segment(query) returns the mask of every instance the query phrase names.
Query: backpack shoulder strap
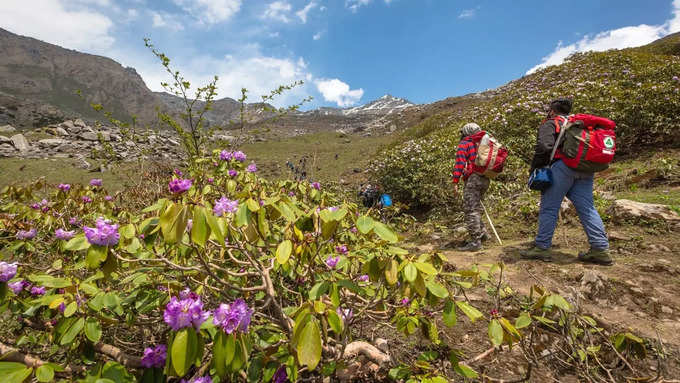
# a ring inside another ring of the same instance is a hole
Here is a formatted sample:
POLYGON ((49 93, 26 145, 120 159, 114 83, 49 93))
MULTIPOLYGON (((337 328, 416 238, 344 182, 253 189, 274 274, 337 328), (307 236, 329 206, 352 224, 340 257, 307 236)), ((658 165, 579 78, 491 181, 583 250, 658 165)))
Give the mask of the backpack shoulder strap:
POLYGON ((560 145, 560 142, 566 131, 569 127, 569 120, 570 116, 556 116, 554 119, 556 127, 556 133, 558 133, 558 136, 556 140, 550 156, 550 162, 552 162, 557 150, 560 145), (563 124, 560 128, 560 120, 564 120, 563 124))

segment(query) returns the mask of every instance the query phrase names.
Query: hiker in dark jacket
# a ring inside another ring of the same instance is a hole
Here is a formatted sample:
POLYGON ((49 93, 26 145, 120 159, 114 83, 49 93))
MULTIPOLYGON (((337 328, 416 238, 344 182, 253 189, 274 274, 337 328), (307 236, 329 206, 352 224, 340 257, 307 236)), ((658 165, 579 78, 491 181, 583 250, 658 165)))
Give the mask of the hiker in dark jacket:
POLYGON ((556 227, 561 204, 565 196, 573 203, 590 244, 590 251, 578 255, 580 261, 608 265, 613 263, 609 253, 609 243, 601 217, 594 206, 593 195, 593 173, 580 172, 568 167, 560 159, 550 161, 550 157, 558 136, 555 118, 559 116, 563 117, 564 122, 572 109, 572 100, 563 98, 552 101, 550 105, 550 111, 547 120, 539 127, 535 149, 535 154, 532 161, 531 170, 551 165, 553 184, 541 193, 538 234, 535 239, 534 246, 530 249, 519 253, 524 259, 540 259, 547 262, 551 260, 551 252, 552 238, 556 227))
POLYGON ((462 128, 461 133, 462 137, 457 150, 455 168, 454 166, 453 179, 454 187, 456 187, 462 177, 465 182, 463 193, 463 208, 465 216, 465 222, 469 236, 468 242, 463 246, 456 249, 459 251, 479 251, 482 247, 482 242, 487 240, 489 236, 482 220, 482 207, 481 202, 489 186, 490 182, 489 178, 471 170, 477 155, 477 151, 476 144, 469 139, 470 136, 481 131, 480 126, 474 123, 468 123, 462 128))

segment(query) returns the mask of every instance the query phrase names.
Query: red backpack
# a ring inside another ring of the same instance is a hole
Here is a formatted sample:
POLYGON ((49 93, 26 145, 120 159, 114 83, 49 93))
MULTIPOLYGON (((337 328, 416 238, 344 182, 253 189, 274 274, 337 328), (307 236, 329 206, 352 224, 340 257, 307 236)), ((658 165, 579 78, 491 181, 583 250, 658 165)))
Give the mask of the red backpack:
POLYGON ((560 159, 569 167, 578 171, 594 173, 607 169, 615 154, 616 146, 615 122, 606 118, 585 114, 570 115, 566 120, 562 116, 555 117, 556 132, 559 136, 555 144, 559 146, 554 158, 560 159))
POLYGON ((467 137, 477 146, 477 153, 476 158, 472 167, 473 172, 481 174, 489 178, 495 178, 498 174, 502 172, 508 153, 507 149, 500 144, 497 139, 487 132, 482 131, 467 137))

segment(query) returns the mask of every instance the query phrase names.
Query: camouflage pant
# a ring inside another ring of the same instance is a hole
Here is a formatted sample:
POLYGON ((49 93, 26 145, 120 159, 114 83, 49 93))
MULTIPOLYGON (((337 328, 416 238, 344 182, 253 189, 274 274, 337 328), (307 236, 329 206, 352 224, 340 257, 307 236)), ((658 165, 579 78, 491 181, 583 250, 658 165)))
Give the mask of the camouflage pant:
POLYGON ((489 178, 483 176, 475 173, 471 175, 465 183, 463 194, 463 208, 465 216, 465 222, 471 241, 475 242, 480 240, 487 232, 487 231, 482 219, 483 209, 481 204, 484 196, 489 186, 490 182, 489 178))

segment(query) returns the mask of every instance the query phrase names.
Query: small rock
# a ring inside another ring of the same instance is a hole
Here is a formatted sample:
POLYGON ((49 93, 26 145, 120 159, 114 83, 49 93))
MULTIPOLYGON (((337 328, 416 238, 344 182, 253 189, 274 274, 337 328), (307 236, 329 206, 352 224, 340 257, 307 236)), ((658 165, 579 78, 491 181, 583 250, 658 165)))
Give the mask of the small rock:
POLYGON ((5 136, 0 135, 0 144, 6 144, 4 143, 12 144, 13 141, 9 138, 5 136))
POLYGON ((666 306, 662 306, 661 309, 662 312, 666 314, 671 315, 673 314, 673 310, 670 307, 666 306))
POLYGON ((671 251, 667 246, 660 244, 651 244, 650 246, 649 244, 649 249, 655 252, 663 252, 670 253, 671 251))
POLYGON ((642 288, 638 287, 631 287, 630 290, 635 293, 642 295, 644 295, 644 290, 642 288))
POLYGON ((60 127, 58 127, 54 129, 54 132, 59 136, 67 136, 70 134, 66 130, 60 127))
POLYGON ((52 138, 54 139, 43 139, 38 141, 39 146, 51 147, 55 147, 65 143, 67 141, 62 139, 56 138, 52 138))
POLYGON ((624 241, 628 241, 632 240, 632 237, 629 236, 622 233, 617 232, 613 231, 608 233, 608 238, 611 240, 624 241))
POLYGON ((77 127, 86 128, 87 126, 83 120, 81 119, 76 119, 73 123, 73 125, 77 127))
POLYGON ((12 133, 16 131, 16 130, 13 126, 9 125, 3 125, 5 126, 0 126, 0 132, 5 133, 12 133))

